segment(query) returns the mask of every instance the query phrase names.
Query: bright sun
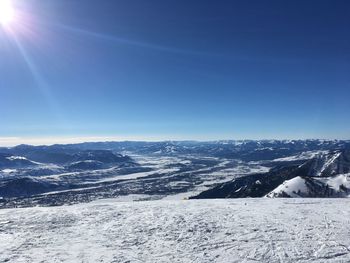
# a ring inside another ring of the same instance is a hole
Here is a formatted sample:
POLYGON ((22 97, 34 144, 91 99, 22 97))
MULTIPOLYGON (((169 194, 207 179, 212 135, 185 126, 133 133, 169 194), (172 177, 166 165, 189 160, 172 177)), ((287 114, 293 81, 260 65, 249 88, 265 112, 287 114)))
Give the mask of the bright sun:
POLYGON ((0 0, 0 24, 3 26, 7 26, 13 22, 15 14, 14 13, 14 9, 10 0, 0 0))

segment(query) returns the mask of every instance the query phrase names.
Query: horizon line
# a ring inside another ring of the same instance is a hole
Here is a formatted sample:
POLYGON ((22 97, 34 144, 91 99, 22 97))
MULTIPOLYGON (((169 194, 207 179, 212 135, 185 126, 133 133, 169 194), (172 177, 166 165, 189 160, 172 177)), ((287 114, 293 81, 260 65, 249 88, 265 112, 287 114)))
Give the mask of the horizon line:
POLYGON ((150 136, 146 137, 136 136, 89 136, 67 137, 58 137, 52 136, 50 137, 0 137, 0 147, 15 147, 20 145, 43 146, 62 145, 71 144, 90 143, 113 142, 182 142, 204 142, 227 141, 305 141, 310 140, 333 141, 349 141, 350 139, 340 138, 272 138, 274 137, 268 138, 232 138, 192 138, 165 136, 150 136))

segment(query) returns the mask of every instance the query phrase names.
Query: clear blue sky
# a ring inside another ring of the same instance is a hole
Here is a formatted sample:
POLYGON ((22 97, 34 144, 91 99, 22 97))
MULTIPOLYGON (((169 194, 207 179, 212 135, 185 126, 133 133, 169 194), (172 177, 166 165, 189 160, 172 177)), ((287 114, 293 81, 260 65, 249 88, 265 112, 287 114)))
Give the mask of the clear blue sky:
POLYGON ((127 136, 194 139, 265 138, 350 138, 350 1, 344 0, 243 1, 169 0, 46 0, 14 0, 13 4, 17 15, 12 24, 0 27, 0 137, 81 136, 127 136))

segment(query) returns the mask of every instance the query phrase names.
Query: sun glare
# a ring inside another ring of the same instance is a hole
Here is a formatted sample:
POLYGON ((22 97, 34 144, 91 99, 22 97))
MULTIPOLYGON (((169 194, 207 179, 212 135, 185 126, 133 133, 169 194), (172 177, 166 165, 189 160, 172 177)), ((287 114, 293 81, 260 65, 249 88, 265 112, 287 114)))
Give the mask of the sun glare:
POLYGON ((14 13, 14 9, 10 0, 0 0, 0 24, 3 26, 7 26, 13 22, 14 20, 15 15, 14 13))

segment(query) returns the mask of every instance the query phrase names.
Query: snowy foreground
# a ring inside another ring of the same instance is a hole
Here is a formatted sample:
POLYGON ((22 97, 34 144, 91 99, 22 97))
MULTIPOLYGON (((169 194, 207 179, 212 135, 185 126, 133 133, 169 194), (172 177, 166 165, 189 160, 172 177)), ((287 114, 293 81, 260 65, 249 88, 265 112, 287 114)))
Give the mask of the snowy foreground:
POLYGON ((69 206, 42 208, 44 207, 0 210, 0 262, 212 262, 350 262, 350 200, 344 199, 262 199, 241 199, 130 202, 117 202, 113 199, 69 206))

